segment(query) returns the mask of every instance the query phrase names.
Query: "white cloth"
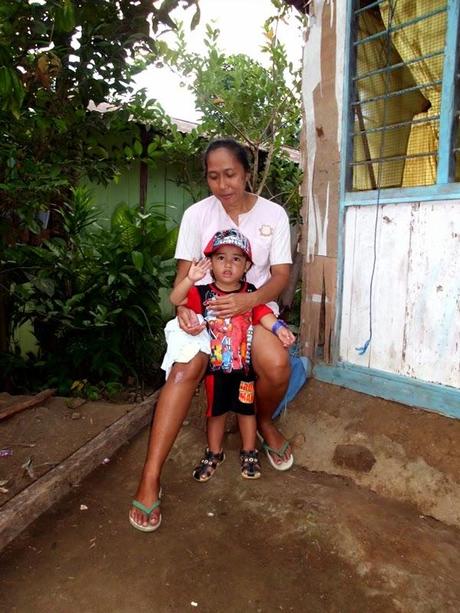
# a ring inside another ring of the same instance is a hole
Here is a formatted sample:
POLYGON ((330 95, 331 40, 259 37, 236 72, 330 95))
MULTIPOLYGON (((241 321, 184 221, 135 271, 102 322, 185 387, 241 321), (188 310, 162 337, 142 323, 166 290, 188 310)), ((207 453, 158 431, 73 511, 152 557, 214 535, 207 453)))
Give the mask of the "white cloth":
MULTIPOLYGON (((195 355, 200 351, 209 355, 211 352, 209 335, 206 329, 194 336, 187 333, 180 328, 177 316, 167 323, 164 330, 167 344, 167 349, 161 367, 165 372, 166 379, 168 378, 171 368, 175 362, 186 363, 190 362, 195 355)), ((200 323, 204 321, 203 316, 199 314, 197 316, 200 323)))
MULTIPOLYGON (((214 195, 196 203, 185 210, 181 223, 175 253, 175 258, 189 261, 202 258, 204 249, 215 232, 231 228, 237 228, 250 240, 254 264, 247 274, 247 281, 259 288, 270 278, 270 265, 292 264, 289 219, 285 211, 280 205, 259 196, 254 206, 249 212, 240 215, 238 225, 229 217, 219 200, 214 195)), ((208 274, 197 284, 207 284, 212 282, 212 277, 208 274)))

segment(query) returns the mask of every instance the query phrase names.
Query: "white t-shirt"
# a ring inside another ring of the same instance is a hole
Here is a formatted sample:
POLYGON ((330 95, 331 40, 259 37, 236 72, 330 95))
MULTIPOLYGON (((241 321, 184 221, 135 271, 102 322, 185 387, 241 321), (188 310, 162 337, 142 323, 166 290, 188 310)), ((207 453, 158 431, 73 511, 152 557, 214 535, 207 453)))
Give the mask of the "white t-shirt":
MULTIPOLYGON (((216 232, 231 228, 237 228, 250 240, 254 264, 247 273, 247 281, 258 287, 262 286, 270 277, 270 265, 287 264, 292 263, 291 252, 289 219, 284 209, 279 205, 259 196, 253 207, 249 212, 239 215, 239 226, 228 215, 219 200, 214 195, 198 202, 186 209, 181 222, 175 254, 175 258, 190 261, 203 258, 203 252, 209 241, 216 232)), ((208 274, 198 284, 211 283, 212 277, 208 274)))

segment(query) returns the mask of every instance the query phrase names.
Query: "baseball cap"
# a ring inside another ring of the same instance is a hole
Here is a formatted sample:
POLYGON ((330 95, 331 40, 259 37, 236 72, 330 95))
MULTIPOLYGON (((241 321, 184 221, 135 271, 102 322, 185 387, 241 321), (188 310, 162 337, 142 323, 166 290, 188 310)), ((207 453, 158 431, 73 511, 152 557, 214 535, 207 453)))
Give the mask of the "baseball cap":
POLYGON ((209 242, 204 250, 204 256, 210 256, 220 247, 224 245, 232 245, 241 249, 252 265, 252 254, 250 242, 247 237, 242 234, 239 230, 233 229, 234 228, 216 232, 209 242))

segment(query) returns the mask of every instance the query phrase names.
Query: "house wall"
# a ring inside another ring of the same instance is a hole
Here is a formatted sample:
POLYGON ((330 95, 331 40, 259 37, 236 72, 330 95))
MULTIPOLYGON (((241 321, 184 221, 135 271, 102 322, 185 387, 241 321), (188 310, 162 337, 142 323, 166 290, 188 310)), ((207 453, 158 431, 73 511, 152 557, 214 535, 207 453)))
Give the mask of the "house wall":
POLYGON ((335 318, 339 205, 341 123, 342 106, 344 27, 337 28, 336 23, 343 24, 345 19, 345 1, 315 0, 309 4, 309 24, 307 28, 303 57, 303 74, 302 81, 304 124, 301 146, 304 177, 302 192, 304 199, 303 219, 304 224, 301 248, 305 261, 303 276, 303 295, 301 315, 303 352, 310 357, 315 357, 319 346, 327 363, 332 360, 333 331, 335 318))
MULTIPOLYGON (((179 224, 184 211, 192 202, 192 197, 185 189, 177 185, 175 181, 177 174, 175 167, 167 164, 159 164, 157 168, 150 169, 146 201, 146 205, 156 205, 156 210, 167 218, 169 228, 179 224)), ((121 202, 125 202, 131 206, 139 204, 140 185, 139 180, 139 163, 133 163, 130 170, 122 174, 118 182, 112 181, 107 186, 90 184, 95 204, 100 213, 100 222, 107 223, 116 207, 121 202)))
POLYGON ((422 202, 386 205, 377 209, 373 206, 347 207, 345 221, 345 238, 340 349, 340 359, 350 363, 403 375, 429 382, 460 388, 460 278, 457 271, 460 258, 460 203, 456 201, 441 202, 422 202), (366 352, 361 355, 357 350, 369 338, 370 304, 370 287, 374 256, 374 245, 376 254, 372 296, 372 339, 366 352))
POLYGON ((342 132, 347 114, 343 106, 347 21, 345 0, 313 0, 309 5, 310 18, 304 48, 303 79, 304 129, 302 137, 304 217, 302 252, 304 256, 301 342, 305 353, 316 361, 314 373, 320 379, 386 398, 435 410, 451 416, 460 417, 460 284, 457 271, 460 252, 460 202, 451 196, 442 202, 433 191, 426 202, 414 197, 397 204, 383 204, 377 207, 370 201, 358 206, 346 206, 340 167, 345 167, 342 152, 342 132), (375 243, 376 258, 371 303, 370 298, 375 243), (370 336, 371 325, 372 337, 365 352, 360 353, 370 336))

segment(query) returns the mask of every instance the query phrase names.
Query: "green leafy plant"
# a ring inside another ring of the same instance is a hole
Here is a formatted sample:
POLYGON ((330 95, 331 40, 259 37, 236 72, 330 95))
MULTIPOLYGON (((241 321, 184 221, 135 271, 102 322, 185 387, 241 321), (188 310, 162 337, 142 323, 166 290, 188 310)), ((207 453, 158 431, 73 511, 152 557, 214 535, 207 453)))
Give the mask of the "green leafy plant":
MULTIPOLYGON (((73 199, 61 211, 64 236, 49 238, 41 246, 17 245, 7 249, 3 265, 10 273, 11 324, 16 327, 30 320, 39 345, 38 359, 29 363, 35 373, 39 373, 42 385, 57 387, 61 393, 70 393, 74 380, 86 379, 89 385, 101 387, 106 381, 120 383, 132 377, 139 382, 154 381, 163 347, 162 334, 163 323, 159 303, 159 289, 170 284, 172 271, 165 266, 176 240, 177 229, 166 231, 165 220, 153 209, 143 212, 121 203, 113 213, 110 230, 99 228, 94 221, 95 212, 87 191, 80 188, 73 191, 73 199)), ((36 382, 39 376, 29 377, 36 382)))
MULTIPOLYGON (((85 181, 107 183, 127 168, 133 159, 131 152, 139 151, 139 128, 130 120, 129 109, 124 108, 124 102, 132 93, 131 79, 137 65, 131 60, 138 54, 155 54, 160 30, 176 28, 170 13, 177 7, 195 7, 194 26, 199 20, 198 0, 162 0, 151 2, 128 0, 121 2, 89 2, 85 0, 51 0, 29 1, 4 0, 0 4, 0 187, 0 257, 3 245, 37 245, 60 232, 61 216, 59 212, 72 197, 72 190, 85 181), (45 229, 38 218, 43 213, 50 216, 49 226, 45 229), (108 104, 117 112, 103 113, 108 104)), ((0 350, 7 351, 10 343, 7 332, 11 327, 9 320, 11 308, 7 290, 12 280, 0 268, 0 350)))

